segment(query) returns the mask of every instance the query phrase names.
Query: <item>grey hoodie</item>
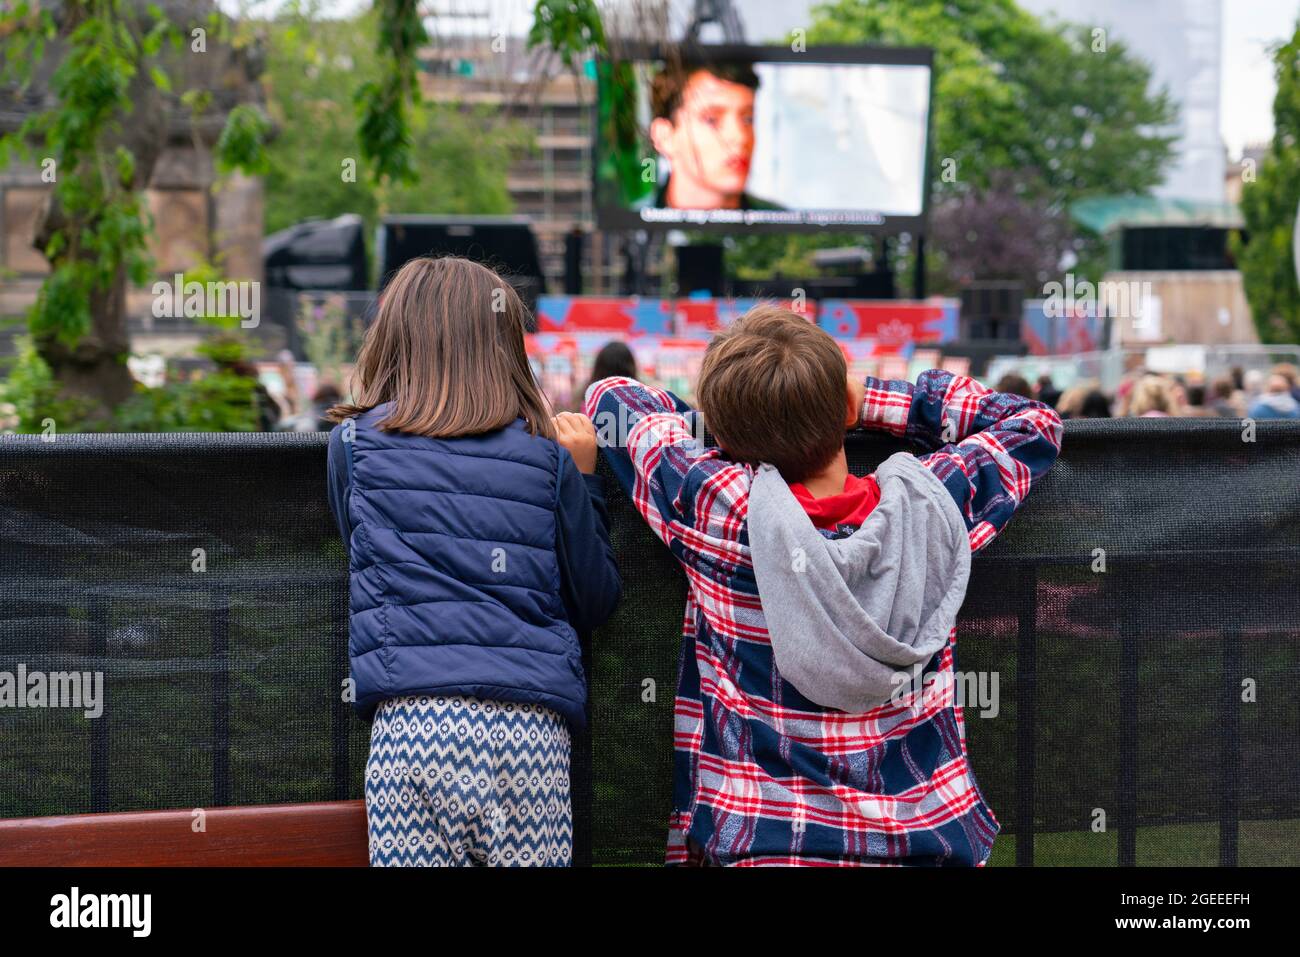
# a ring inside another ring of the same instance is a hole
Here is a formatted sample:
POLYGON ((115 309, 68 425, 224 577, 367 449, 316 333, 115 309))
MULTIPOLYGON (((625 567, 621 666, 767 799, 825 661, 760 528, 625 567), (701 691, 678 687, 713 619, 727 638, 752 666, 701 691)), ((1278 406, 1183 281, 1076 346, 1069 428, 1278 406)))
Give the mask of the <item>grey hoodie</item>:
POLYGON ((879 706, 914 679, 915 673, 945 645, 965 596, 971 556, 968 532, 957 504, 937 476, 907 452, 896 453, 875 472, 881 499, 859 530, 846 538, 831 541, 818 531, 774 466, 762 465, 756 473, 748 496, 748 532, 753 566, 777 669, 804 697, 822 706, 857 714, 879 706))

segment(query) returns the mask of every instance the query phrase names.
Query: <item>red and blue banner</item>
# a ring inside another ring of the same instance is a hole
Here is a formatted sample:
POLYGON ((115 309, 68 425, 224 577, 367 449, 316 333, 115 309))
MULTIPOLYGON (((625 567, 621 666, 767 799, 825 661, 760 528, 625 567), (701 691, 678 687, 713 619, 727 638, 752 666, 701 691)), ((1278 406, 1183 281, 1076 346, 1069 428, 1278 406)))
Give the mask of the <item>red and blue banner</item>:
POLYGON ((873 344, 872 353, 879 355, 909 355, 919 345, 941 345, 954 341, 958 336, 959 301, 949 299, 938 299, 923 301, 889 300, 822 300, 817 310, 817 323, 837 340, 868 341, 873 344))
MULTIPOLYGON (((773 300, 562 296, 543 296, 537 301, 538 333, 617 333, 628 339, 640 336, 710 337, 760 302, 773 300)), ((958 338, 959 302, 953 299, 934 299, 923 301, 830 299, 816 303, 775 300, 778 305, 811 315, 821 327, 838 340, 853 341, 870 340, 881 354, 908 354, 917 345, 943 345, 958 338)))
POLYGON ((576 407, 574 394, 586 381, 594 355, 613 338, 625 342, 632 350, 642 377, 689 398, 709 339, 760 302, 772 302, 808 316, 839 341, 850 366, 854 371, 903 368, 918 348, 937 347, 957 339, 959 302, 951 299, 877 301, 837 299, 818 302, 788 300, 559 296, 542 296, 537 302, 537 332, 528 336, 527 350, 550 399, 560 407, 576 407))
POLYGON ((1096 300, 1083 301, 1066 305, 1058 303, 1049 309, 1050 300, 1026 300, 1023 305, 1021 328, 1021 339, 1027 344, 1029 353, 1035 356, 1068 355, 1105 350, 1104 334, 1104 320, 1097 317, 1096 300), (1056 315, 1063 311, 1066 315, 1056 315))

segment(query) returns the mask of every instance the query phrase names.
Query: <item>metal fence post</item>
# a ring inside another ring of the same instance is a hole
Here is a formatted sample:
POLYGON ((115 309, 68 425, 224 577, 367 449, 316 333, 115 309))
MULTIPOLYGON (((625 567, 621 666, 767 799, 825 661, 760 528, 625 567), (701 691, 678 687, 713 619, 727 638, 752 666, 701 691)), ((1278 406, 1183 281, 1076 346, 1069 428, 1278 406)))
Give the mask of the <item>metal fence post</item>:
POLYGON ((212 656, 215 666, 212 682, 212 714, 213 736, 212 769, 214 807, 223 807, 231 804, 230 739, 229 717, 230 705, 229 691, 230 681, 229 631, 230 612, 228 596, 223 590, 209 593, 212 604, 212 656))
MULTIPOLYGON (((109 768, 110 743, 108 708, 91 725, 91 783, 90 812, 105 812, 109 810, 110 793, 108 772, 109 768)), ((89 602, 90 636, 90 656, 106 661, 109 624, 109 602, 103 595, 93 595, 89 602)))
POLYGON ((349 704, 343 698, 343 684, 349 674, 349 656, 348 652, 349 630, 348 613, 349 599, 346 581, 341 588, 341 601, 338 595, 333 603, 332 638, 336 644, 332 658, 333 685, 331 709, 332 769, 333 796, 336 801, 349 798, 348 773, 348 740, 349 704))
POLYGON ((1239 846, 1240 773, 1241 636, 1239 630, 1233 629, 1224 633, 1222 641, 1222 693, 1220 779, 1220 832, 1219 864, 1225 867, 1238 867, 1239 846))
POLYGON ((1121 651, 1120 674, 1118 683, 1120 716, 1119 769, 1117 787, 1118 834, 1117 865, 1123 867, 1133 867, 1136 863, 1137 797, 1137 761, 1139 714, 1139 668, 1140 660, 1139 637, 1132 621, 1126 614, 1120 628, 1121 651))
POLYGON ((1016 705, 1016 793, 1017 799, 1015 864, 1019 867, 1031 867, 1034 863, 1036 765, 1035 741, 1037 692, 1036 673, 1037 565, 1027 562, 1022 568, 1018 619, 1016 705))

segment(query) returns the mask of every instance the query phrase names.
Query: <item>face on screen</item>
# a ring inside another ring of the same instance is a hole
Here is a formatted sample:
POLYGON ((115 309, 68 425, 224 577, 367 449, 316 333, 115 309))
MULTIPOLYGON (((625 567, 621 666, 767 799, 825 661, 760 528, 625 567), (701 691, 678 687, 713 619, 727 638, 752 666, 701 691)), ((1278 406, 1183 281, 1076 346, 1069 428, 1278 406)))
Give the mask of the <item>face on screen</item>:
POLYGON ((754 145, 753 112, 755 91, 747 86, 720 78, 703 70, 697 70, 689 78, 682 92, 681 103, 672 118, 656 118, 651 125, 651 138, 656 151, 672 165, 666 200, 666 206, 678 208, 732 208, 738 206, 747 181, 754 145))

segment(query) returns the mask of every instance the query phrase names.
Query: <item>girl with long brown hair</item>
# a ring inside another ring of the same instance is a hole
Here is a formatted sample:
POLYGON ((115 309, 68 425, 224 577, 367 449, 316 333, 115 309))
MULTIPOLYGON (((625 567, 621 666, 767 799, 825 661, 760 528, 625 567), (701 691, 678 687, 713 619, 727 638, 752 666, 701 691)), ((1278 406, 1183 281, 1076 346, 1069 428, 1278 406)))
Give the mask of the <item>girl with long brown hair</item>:
POLYGON ((449 257, 413 260, 397 271, 385 289, 354 369, 353 400, 331 409, 329 497, 349 555, 351 688, 358 713, 373 723, 365 786, 371 865, 563 865, 572 862, 572 824, 569 791, 570 732, 586 721, 585 639, 612 612, 620 591, 596 460, 595 430, 585 417, 567 413, 553 418, 529 366, 524 345, 526 309, 511 286, 494 272, 468 260, 449 257))

